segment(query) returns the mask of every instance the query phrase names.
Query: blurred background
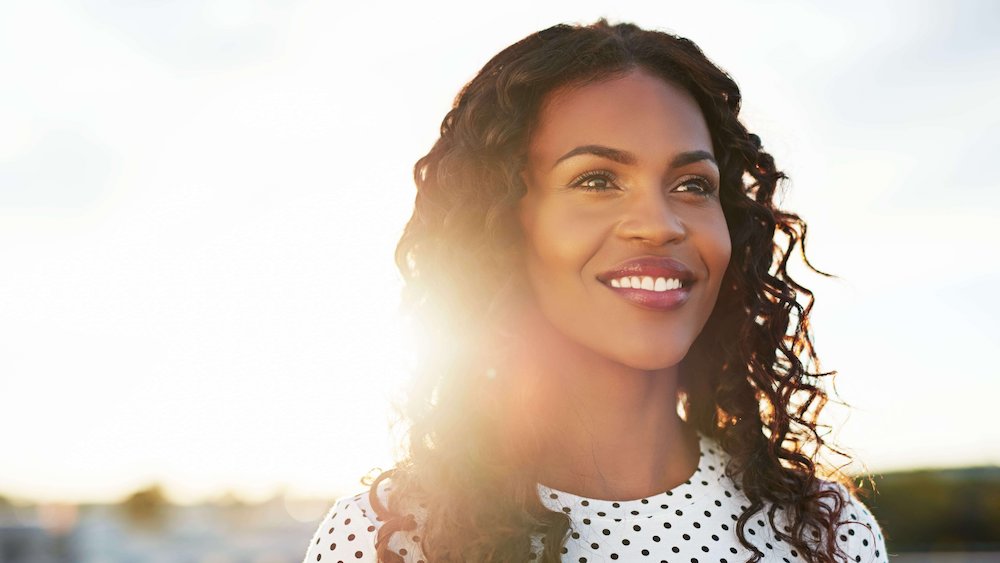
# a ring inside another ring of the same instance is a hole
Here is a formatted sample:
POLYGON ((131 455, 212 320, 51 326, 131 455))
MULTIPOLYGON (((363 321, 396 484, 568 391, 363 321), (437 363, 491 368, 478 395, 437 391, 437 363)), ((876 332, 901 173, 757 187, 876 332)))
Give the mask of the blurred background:
POLYGON ((838 279, 802 275, 817 295, 814 326, 823 368, 839 370, 835 389, 850 408, 830 403, 825 414, 835 442, 856 458, 846 471, 874 478, 879 492, 866 498, 884 528, 893 561, 1000 561, 1000 424, 996 423, 997 368, 983 364, 998 347, 1000 194, 992 165, 999 151, 1000 7, 995 2, 655 2, 351 3, 292 0, 34 1, 0 2, 0 535, 0 563, 28 561, 300 561, 316 524, 336 497, 362 491, 361 476, 391 466, 396 452, 389 403, 404 382, 413 347, 396 314, 401 281, 391 257, 415 196, 410 168, 430 147, 455 94, 495 52, 530 33, 560 22, 629 21, 690 37, 737 80, 744 92, 744 119, 791 178, 785 204, 808 220, 811 260, 838 279))

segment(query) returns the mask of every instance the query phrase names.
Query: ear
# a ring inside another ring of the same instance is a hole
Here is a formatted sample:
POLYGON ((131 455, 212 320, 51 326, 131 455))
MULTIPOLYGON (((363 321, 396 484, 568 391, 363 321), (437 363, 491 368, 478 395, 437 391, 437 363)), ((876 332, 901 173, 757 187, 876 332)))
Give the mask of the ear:
POLYGON ((530 173, 524 168, 519 175, 525 188, 524 194, 518 201, 515 206, 516 214, 521 230, 524 235, 528 235, 533 231, 534 221, 534 215, 533 211, 536 203, 537 195, 537 191, 531 188, 530 173))

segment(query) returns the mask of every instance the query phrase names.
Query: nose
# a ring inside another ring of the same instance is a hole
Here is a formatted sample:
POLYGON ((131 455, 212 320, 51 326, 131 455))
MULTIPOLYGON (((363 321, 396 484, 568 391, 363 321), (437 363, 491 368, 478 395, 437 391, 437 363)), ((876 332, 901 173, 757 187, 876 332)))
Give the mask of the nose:
POLYGON ((634 197, 627 205, 617 226, 617 235, 624 239, 641 241, 654 246, 659 246, 670 243, 684 240, 687 235, 687 228, 682 218, 671 205, 666 196, 660 188, 643 193, 633 192, 634 197))

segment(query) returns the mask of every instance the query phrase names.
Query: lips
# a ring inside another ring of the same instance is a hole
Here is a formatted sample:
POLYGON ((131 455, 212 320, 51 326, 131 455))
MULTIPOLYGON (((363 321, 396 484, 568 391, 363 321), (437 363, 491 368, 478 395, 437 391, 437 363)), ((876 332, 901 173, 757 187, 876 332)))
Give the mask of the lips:
POLYGON ((666 257, 644 257, 631 260, 598 275, 597 279, 625 300, 646 309, 665 311, 676 309, 685 303, 690 296, 691 288, 696 279, 692 271, 682 262, 666 257))

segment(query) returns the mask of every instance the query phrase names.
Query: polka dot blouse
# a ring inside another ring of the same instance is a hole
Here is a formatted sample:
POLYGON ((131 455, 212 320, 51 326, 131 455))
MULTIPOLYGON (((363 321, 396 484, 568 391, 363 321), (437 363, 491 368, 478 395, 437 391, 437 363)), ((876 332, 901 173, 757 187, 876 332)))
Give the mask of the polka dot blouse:
MULTIPOLYGON (((572 519, 569 535, 561 549, 562 561, 575 563, 638 562, 726 563, 747 561, 754 554, 739 542, 736 533, 736 520, 750 503, 737 484, 724 473, 727 455, 711 438, 699 434, 700 458, 698 468, 689 480, 668 491, 645 498, 619 501, 592 499, 538 485, 539 498, 549 509, 564 512, 572 519)), ((310 543, 304 562, 376 563, 375 539, 379 525, 365 492, 339 499, 321 523, 310 543)), ((837 487, 843 497, 848 498, 837 534, 837 541, 847 555, 847 562, 888 562, 888 557, 880 527, 868 509, 839 485, 826 482, 826 487, 837 487)), ((777 538, 763 510, 751 516, 744 534, 764 555, 763 562, 805 563, 803 557, 786 542, 777 538)), ((415 531, 395 533, 390 540, 390 548, 408 562, 427 563, 420 549, 419 527, 415 531)), ((539 559, 544 545, 540 534, 532 538, 531 560, 539 559)), ((380 483, 379 496, 384 501, 391 486, 388 479, 380 483)), ((786 523, 780 508, 775 514, 775 524, 782 529, 786 523)), ((416 513, 418 523, 423 514, 416 513)))

